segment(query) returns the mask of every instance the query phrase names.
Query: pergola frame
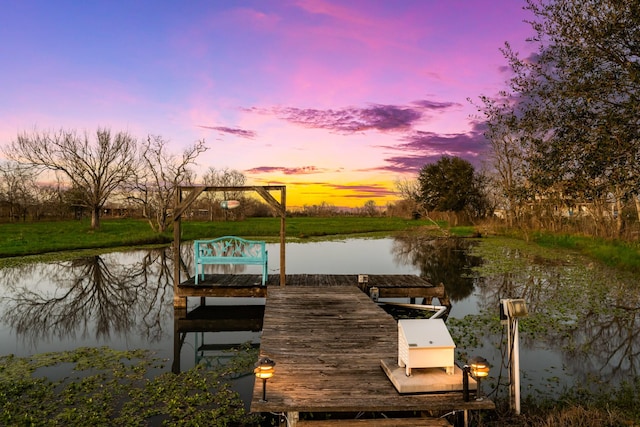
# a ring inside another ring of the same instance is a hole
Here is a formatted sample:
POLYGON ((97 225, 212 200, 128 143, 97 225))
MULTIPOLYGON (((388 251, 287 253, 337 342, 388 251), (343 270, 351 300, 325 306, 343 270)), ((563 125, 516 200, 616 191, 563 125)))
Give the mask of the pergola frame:
POLYGON ((177 297, 178 293, 178 285, 181 283, 180 278, 181 253, 180 249, 181 245, 181 224, 182 216, 197 198, 204 192, 212 191, 217 192, 224 192, 253 191, 257 192, 280 217, 280 286, 285 286, 285 280, 286 276, 285 267, 285 237, 286 209, 286 186, 177 186, 175 194, 173 217, 174 272, 174 306, 182 306, 186 304, 183 297, 177 297), (269 191, 280 191, 280 201, 278 201, 269 191), (189 193, 183 198, 185 192, 189 193))

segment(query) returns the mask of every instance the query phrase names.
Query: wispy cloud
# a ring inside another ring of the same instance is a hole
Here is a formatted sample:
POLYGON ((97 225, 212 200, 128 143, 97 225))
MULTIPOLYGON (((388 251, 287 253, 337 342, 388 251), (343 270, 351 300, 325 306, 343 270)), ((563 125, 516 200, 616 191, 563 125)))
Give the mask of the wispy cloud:
POLYGON ((456 156, 469 161, 476 166, 481 154, 486 150, 487 142, 484 133, 486 125, 481 122, 473 122, 471 130, 465 133, 442 134, 426 131, 412 131, 402 138, 404 143, 391 147, 387 147, 407 153, 395 156, 391 156, 384 159, 387 165, 379 169, 395 172, 417 172, 426 164, 435 162, 440 159, 443 155, 456 156))
POLYGON ((427 110, 436 111, 447 110, 453 107, 461 107, 461 104, 452 102, 439 102, 427 100, 419 100, 411 102, 412 104, 420 107, 427 110))
POLYGON ((322 173, 326 172, 326 169, 322 169, 315 166, 292 167, 272 166, 261 166, 246 170, 247 173, 259 174, 262 173, 282 173, 286 175, 304 175, 311 174, 322 173))
POLYGON ((383 197, 386 196, 395 195, 396 193, 385 186, 381 185, 354 185, 332 184, 326 184, 326 186, 336 191, 346 191, 350 193, 343 197, 360 198, 383 197))
POLYGON ((256 132, 249 130, 242 129, 238 128, 234 128, 222 126, 207 126, 201 125, 200 128, 214 130, 219 132, 233 135, 245 138, 252 139, 256 137, 256 132))
POLYGON ((373 104, 369 106, 360 108, 356 107, 349 107, 338 109, 320 109, 289 107, 260 108, 254 107, 246 110, 257 113, 274 115, 280 119, 306 127, 311 128, 325 129, 341 133, 351 133, 371 130, 384 131, 406 131, 423 118, 426 111, 440 111, 459 106, 455 103, 443 103, 423 100, 413 102, 408 106, 383 104, 373 104))

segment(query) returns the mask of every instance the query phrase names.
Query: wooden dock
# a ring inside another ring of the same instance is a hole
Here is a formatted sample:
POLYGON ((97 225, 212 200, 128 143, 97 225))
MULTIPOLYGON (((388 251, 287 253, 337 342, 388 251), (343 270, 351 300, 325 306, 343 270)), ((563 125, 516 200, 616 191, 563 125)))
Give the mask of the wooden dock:
MULTIPOLYGON (((443 284, 435 285, 416 275, 368 275, 365 283, 359 283, 357 274, 350 275, 346 274, 339 275, 331 274, 292 274, 285 276, 285 286, 299 286, 322 287, 333 286, 348 287, 357 286, 366 294, 371 295, 372 288, 376 288, 380 298, 424 298, 430 302, 434 298, 438 298, 441 305, 449 305, 443 284)), ((208 274, 196 285, 193 277, 179 284, 176 290, 178 297, 267 297, 268 290, 281 287, 279 275, 273 275, 269 276, 266 286, 261 286, 261 276, 256 274, 208 274)))
MULTIPOLYGON (((317 279, 325 285, 311 286, 312 281, 306 280, 306 286, 296 286, 294 277, 285 287, 269 287, 266 303, 261 342, 261 356, 266 356, 276 361, 275 376, 267 382, 266 401, 262 400, 262 381, 256 381, 251 406, 253 412, 287 413, 290 425, 308 425, 309 421, 297 422, 300 413, 390 413, 405 412, 430 414, 495 408, 490 400, 465 402, 461 392, 400 395, 381 367, 381 360, 397 359, 397 322, 357 287, 357 275, 348 279, 352 286, 326 286, 343 280, 338 276, 325 276, 317 279)), ((368 425, 438 425, 439 420, 421 420, 416 418, 389 424, 363 424, 368 425)), ((386 276, 369 276, 369 285, 378 286, 389 281, 386 276)), ((344 419, 339 425, 346 425, 344 419)))

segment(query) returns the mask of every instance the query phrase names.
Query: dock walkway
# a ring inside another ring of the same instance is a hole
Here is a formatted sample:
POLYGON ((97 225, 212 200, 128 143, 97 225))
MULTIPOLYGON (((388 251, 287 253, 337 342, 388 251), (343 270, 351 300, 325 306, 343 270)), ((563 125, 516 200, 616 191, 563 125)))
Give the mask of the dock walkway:
MULTIPOLYGON (((356 285, 369 296, 372 288, 377 288, 380 298, 424 298, 430 301, 437 297, 442 305, 449 305, 443 284, 435 285, 416 275, 403 274, 399 275, 367 275, 366 283, 358 283, 358 274, 290 274, 285 276, 286 286, 326 287, 333 286, 352 287, 356 285)), ((193 277, 179 284, 175 292, 177 297, 266 297, 268 292, 280 287, 280 278, 276 275, 269 276, 266 286, 261 286, 260 276, 255 274, 206 274, 204 279, 196 285, 193 277)))
POLYGON ((266 303, 261 342, 261 356, 268 356, 276 362, 275 376, 267 382, 267 401, 262 401, 262 383, 256 380, 251 405, 252 412, 271 412, 288 414, 289 421, 296 420, 300 412, 325 413, 369 412, 374 413, 412 411, 420 413, 493 409, 495 404, 491 400, 465 402, 461 392, 400 395, 381 367, 381 360, 397 359, 397 322, 356 286, 296 286, 288 281, 287 287, 269 287, 266 303))

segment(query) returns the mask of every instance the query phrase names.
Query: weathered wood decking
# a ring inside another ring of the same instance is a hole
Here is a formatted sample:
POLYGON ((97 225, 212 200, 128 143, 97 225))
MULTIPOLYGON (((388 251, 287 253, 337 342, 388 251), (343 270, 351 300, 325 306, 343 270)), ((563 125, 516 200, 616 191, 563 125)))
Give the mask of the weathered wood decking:
MULTIPOLYGON (((379 298, 395 298, 399 297, 414 298, 439 299, 441 304, 448 305, 443 284, 435 285, 416 275, 368 275, 368 283, 358 283, 358 275, 312 274, 291 274, 286 276, 285 286, 309 286, 316 287, 339 286, 357 286, 369 296, 372 287, 378 288, 379 298)), ((269 276, 266 286, 261 286, 261 276, 254 274, 235 274, 231 275, 217 274, 206 274, 204 279, 196 285, 193 277, 177 286, 177 297, 266 297, 269 289, 280 287, 280 277, 276 275, 269 276)))
MULTIPOLYGON (((266 303, 261 342, 261 356, 268 356, 276 362, 275 376, 267 382, 267 401, 262 401, 262 383, 256 380, 251 407, 253 412, 273 412, 296 413, 302 412, 323 413, 349 412, 442 411, 480 409, 491 409, 495 406, 490 400, 465 402, 461 392, 405 395, 399 394, 381 368, 381 359, 397 359, 397 322, 357 287, 357 276, 353 276, 352 286, 296 286, 294 277, 285 287, 270 287, 266 303)), ((335 276, 317 278, 326 283, 340 280, 335 276)), ((376 284, 377 276, 369 276, 369 285, 376 284)))

